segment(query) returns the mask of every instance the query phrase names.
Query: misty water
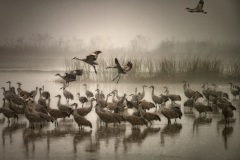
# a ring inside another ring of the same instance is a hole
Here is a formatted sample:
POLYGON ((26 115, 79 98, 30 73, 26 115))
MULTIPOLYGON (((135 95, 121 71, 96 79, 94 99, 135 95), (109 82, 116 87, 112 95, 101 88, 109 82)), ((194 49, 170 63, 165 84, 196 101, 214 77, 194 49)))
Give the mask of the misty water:
MULTIPOLYGON (((99 126, 99 120, 94 109, 85 117, 92 122, 93 128, 85 127, 84 130, 79 131, 78 127, 74 121, 72 116, 64 121, 58 120, 60 125, 56 128, 52 123, 45 125, 42 129, 38 128, 31 130, 25 117, 21 116, 15 125, 12 120, 9 127, 6 120, 0 113, 0 159, 6 160, 11 159, 75 159, 133 159, 180 159, 184 160, 189 159, 240 159, 239 149, 240 143, 240 111, 239 113, 240 101, 237 99, 234 100, 230 92, 230 88, 229 84, 219 84, 217 89, 229 93, 231 102, 237 109, 234 113, 234 117, 230 124, 226 126, 221 111, 218 112, 208 113, 206 117, 201 117, 193 108, 192 112, 182 106, 186 98, 183 92, 182 80, 179 80, 179 84, 145 84, 155 86, 155 94, 158 95, 164 92, 163 87, 168 86, 170 93, 180 94, 182 98, 182 102, 177 102, 180 106, 183 113, 182 119, 177 119, 177 123, 167 124, 166 118, 161 115, 158 110, 152 109, 148 112, 154 112, 159 114, 162 122, 156 121, 149 127, 143 126, 135 129, 127 122, 116 126, 110 125, 106 130, 105 126, 99 126)), ((55 73, 51 72, 0 72, 0 79, 1 87, 8 88, 7 81, 10 80, 15 87, 17 82, 21 82, 23 89, 29 91, 34 90, 37 86, 40 87, 44 85, 45 89, 51 93, 51 108, 57 108, 57 100, 54 96, 58 94, 62 94, 62 90, 58 89, 63 85, 55 82, 55 73)), ((105 94, 110 92, 115 89, 118 89, 120 95, 134 93, 135 87, 138 87, 138 91, 142 92, 142 84, 127 83, 122 83, 116 84, 112 82, 100 83, 99 87, 105 94)), ((75 95, 74 101, 70 101, 70 104, 76 102, 80 105, 76 95, 79 91, 81 95, 85 95, 85 88, 82 86, 83 82, 72 82, 67 90, 75 95)), ((89 91, 96 93, 97 83, 87 83, 89 91)), ((146 93, 145 100, 151 101, 151 89, 146 87, 146 93)), ((191 87, 194 90, 202 91, 200 82, 199 84, 192 84, 191 87)), ((60 102, 67 103, 63 97, 60 102)), ((127 110, 131 114, 133 109, 127 110)), ((0 94, 0 100, 4 96, 0 94)), ((38 93, 36 99, 40 98, 38 93)), ((85 106, 90 106, 88 102, 85 106)), ((167 105, 171 104, 168 101, 167 105)))

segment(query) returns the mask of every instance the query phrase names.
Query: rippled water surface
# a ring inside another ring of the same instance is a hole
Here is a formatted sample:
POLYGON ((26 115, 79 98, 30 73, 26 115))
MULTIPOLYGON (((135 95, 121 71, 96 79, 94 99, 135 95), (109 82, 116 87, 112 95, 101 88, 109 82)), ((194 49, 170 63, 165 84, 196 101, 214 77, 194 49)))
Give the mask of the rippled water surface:
MULTIPOLYGON (((7 121, 1 113, 0 118, 0 132, 1 136, 0 143, 0 160, 15 159, 75 159, 145 159, 175 159, 179 160, 196 159, 202 160, 209 159, 240 159, 240 154, 239 150, 240 144, 240 116, 239 112, 240 102, 237 98, 235 101, 230 93, 230 86, 227 84, 218 84, 218 89, 229 93, 231 101, 237 109, 234 113, 234 118, 228 126, 226 126, 220 111, 207 114, 207 117, 201 117, 193 108, 192 112, 183 106, 184 101, 186 101, 181 83, 178 84, 154 84, 155 88, 155 94, 157 95, 164 92, 163 86, 167 85, 171 93, 180 94, 182 98, 182 102, 176 102, 181 105, 181 110, 184 113, 182 119, 178 119, 176 124, 167 125, 167 119, 161 115, 161 122, 154 122, 151 127, 143 126, 134 130, 128 122, 115 126, 109 125, 108 129, 99 125, 99 120, 94 109, 85 117, 94 125, 92 129, 89 128, 79 131, 77 126, 72 117, 66 119, 65 121, 59 120, 59 125, 56 129, 53 124, 45 125, 43 129, 37 128, 33 130, 29 129, 27 120, 24 116, 20 116, 18 123, 11 122, 10 126, 7 125, 7 121)), ((50 91, 51 95, 51 108, 57 108, 55 95, 60 94, 62 95, 61 84, 53 82, 55 78, 54 73, 48 72, 41 72, 37 73, 29 72, 1 72, 0 77, 1 87, 8 87, 6 81, 10 80, 17 89, 16 82, 22 82, 22 89, 30 91, 34 90, 36 86, 40 87, 44 85, 46 90, 50 91)), ((138 87, 138 91, 142 92, 141 84, 122 84, 124 83, 117 84, 111 83, 100 83, 100 88, 105 94, 110 92, 115 89, 118 89, 120 95, 134 93, 135 87, 138 87)), ((81 82, 74 82, 66 89, 75 95, 79 91, 82 96, 86 94, 81 82)), ((97 85, 96 83, 87 83, 90 91, 95 92, 97 85)), ((151 89, 146 87, 146 94, 145 99, 151 101, 151 89)), ((192 84, 192 89, 201 91, 201 84, 192 84)), ((70 101, 70 103, 76 102, 81 105, 76 96, 74 101, 70 101)), ((151 109, 150 112, 159 113, 159 110, 151 109)), ((63 97, 61 103, 67 103, 63 97)), ((0 94, 1 100, 4 95, 0 94)), ((129 113, 134 111, 130 108, 129 113)), ((86 106, 90 105, 89 102, 86 106)))

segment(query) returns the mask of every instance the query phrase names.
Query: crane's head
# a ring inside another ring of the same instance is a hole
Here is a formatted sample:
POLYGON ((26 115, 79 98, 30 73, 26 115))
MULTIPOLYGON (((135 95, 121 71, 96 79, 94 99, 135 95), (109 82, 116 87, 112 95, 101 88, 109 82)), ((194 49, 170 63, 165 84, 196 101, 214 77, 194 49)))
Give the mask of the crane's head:
POLYGON ((60 76, 60 74, 58 73, 56 74, 54 75, 56 76, 60 76))
POLYGON ((61 98, 61 95, 56 95, 55 97, 61 98))
POLYGON ((131 96, 133 96, 133 94, 128 95, 131 96))
POLYGON ((103 53, 99 50, 97 51, 95 51, 94 54, 98 54, 97 55, 101 53, 103 53))
POLYGON ((94 90, 98 92, 99 92, 99 89, 94 90))
POLYGON ((83 86, 87 86, 87 84, 83 84, 83 86))
POLYGON ((9 81, 5 82, 10 84, 12 82, 9 81))
POLYGON ((79 95, 80 97, 80 93, 79 92, 75 95, 79 95))
POLYGON ((75 57, 71 60, 76 59, 78 58, 75 57))
POLYGON ((0 88, 4 90, 5 88, 4 87, 0 88))
POLYGON ((77 103, 74 103, 69 106, 75 106, 77 109, 78 105, 77 103))
POLYGON ((154 88, 153 84, 152 86, 148 87, 150 88, 154 88))
POLYGON ((91 98, 91 102, 96 101, 96 99, 95 98, 91 98))
POLYGON ((19 82, 17 83, 15 84, 18 84, 19 86, 23 85, 19 82))

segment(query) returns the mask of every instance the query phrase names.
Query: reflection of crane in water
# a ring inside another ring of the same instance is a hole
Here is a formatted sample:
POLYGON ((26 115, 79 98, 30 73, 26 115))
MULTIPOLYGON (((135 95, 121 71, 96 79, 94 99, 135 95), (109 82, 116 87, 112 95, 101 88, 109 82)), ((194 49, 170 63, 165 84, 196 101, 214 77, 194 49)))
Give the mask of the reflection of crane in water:
POLYGON ((10 144, 12 144, 13 140, 12 139, 12 135, 18 131, 19 130, 27 127, 27 124, 25 123, 15 123, 10 126, 8 126, 2 129, 2 144, 4 148, 5 144, 5 141, 6 137, 4 136, 9 135, 10 144))
POLYGON ((228 148, 228 138, 231 137, 231 136, 233 132, 233 127, 231 126, 225 125, 224 129, 222 130, 222 134, 224 142, 224 146, 227 151, 228 148))
POLYGON ((115 139, 115 151, 116 153, 119 147, 120 141, 119 143, 119 138, 123 137, 124 133, 125 135, 126 129, 126 125, 119 125, 118 127, 114 127, 110 126, 107 128, 103 126, 99 126, 98 124, 100 123, 97 123, 97 129, 95 133, 96 143, 96 147, 99 151, 100 147, 100 142, 102 142, 104 141, 106 146, 108 147, 110 142, 110 140, 115 139))
POLYGON ((74 153, 77 153, 77 146, 79 142, 90 142, 90 145, 92 141, 91 138, 92 130, 88 131, 89 132, 82 130, 80 131, 75 134, 74 133, 73 143, 74 153))
POLYGON ((212 118, 208 118, 200 116, 198 118, 194 119, 193 126, 193 135, 196 129, 196 133, 198 134, 198 132, 199 126, 203 126, 210 125, 212 122, 212 118))
POLYGON ((165 143, 165 137, 171 137, 173 139, 180 134, 182 128, 182 124, 174 123, 176 124, 169 124, 164 127, 161 132, 161 143, 164 147, 165 143))

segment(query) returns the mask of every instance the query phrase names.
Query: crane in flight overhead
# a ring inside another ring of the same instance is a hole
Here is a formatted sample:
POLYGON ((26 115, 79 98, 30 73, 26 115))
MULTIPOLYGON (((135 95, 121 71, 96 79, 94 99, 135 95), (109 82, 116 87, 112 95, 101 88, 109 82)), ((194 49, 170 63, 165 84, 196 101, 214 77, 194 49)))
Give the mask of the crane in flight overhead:
POLYGON ((196 8, 186 8, 187 11, 191 13, 198 12, 206 14, 207 12, 206 13, 203 9, 204 4, 204 0, 200 0, 196 8))

